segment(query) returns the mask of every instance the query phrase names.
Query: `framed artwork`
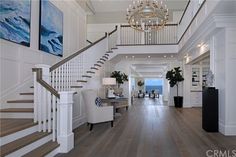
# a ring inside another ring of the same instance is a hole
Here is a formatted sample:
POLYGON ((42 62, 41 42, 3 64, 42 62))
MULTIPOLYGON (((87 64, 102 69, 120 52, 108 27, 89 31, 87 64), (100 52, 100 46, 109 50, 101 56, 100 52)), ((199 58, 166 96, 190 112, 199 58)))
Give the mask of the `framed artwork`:
POLYGON ((40 3, 40 22, 39 41, 39 49, 48 53, 58 56, 63 56, 63 15, 62 11, 61 11, 50 2, 47 0, 41 0, 40 3))
POLYGON ((30 45, 30 26, 31 6, 31 1, 29 0, 0 0, 0 15, 1 13, 0 20, 0 38, 29 47, 30 45))

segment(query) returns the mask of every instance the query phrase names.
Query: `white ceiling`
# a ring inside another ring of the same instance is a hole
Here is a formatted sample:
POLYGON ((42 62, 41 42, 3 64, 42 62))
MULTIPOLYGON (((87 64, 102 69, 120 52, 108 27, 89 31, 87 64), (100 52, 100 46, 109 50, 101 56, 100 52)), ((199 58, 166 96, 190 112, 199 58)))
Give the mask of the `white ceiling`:
POLYGON ((124 61, 133 62, 132 67, 131 65, 132 71, 132 76, 140 77, 153 78, 160 78, 164 77, 168 66, 168 63, 174 60, 176 60, 177 55, 175 54, 134 54, 130 55, 118 55, 111 60, 112 63, 115 64, 121 61, 124 61))
POLYGON ((133 72, 134 70, 137 76, 137 73, 139 77, 154 77, 159 78, 163 77, 166 72, 167 66, 166 64, 133 64, 132 66, 133 72))
MULTIPOLYGON (((93 23, 127 23, 125 13, 126 15, 126 10, 130 3, 131 4, 132 4, 132 0, 77 0, 80 5, 86 10, 89 16, 88 17, 88 23, 92 24, 93 23)), ((163 3, 166 4, 169 10, 169 15, 170 13, 169 19, 170 23, 173 19, 173 12, 179 12, 182 14, 188 2, 188 0, 167 0, 163 3)))
MULTIPOLYGON (((126 8, 130 5, 128 4, 132 4, 132 0, 90 0, 95 10, 95 12, 126 12, 126 8)), ((184 9, 186 5, 188 0, 167 0, 169 1, 164 1, 164 2, 167 6, 169 10, 175 10, 177 11, 184 10, 184 9)))

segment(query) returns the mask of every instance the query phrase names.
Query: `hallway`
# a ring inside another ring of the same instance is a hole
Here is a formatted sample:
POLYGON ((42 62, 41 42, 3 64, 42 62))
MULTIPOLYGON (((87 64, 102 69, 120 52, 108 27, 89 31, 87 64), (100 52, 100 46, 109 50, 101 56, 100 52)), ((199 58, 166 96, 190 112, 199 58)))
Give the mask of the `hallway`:
POLYGON ((114 128, 110 128, 110 123, 106 123, 95 125, 93 131, 89 133, 89 127, 85 124, 74 131, 75 135, 75 147, 72 151, 65 155, 57 155, 61 157, 65 156, 70 157, 148 157, 206 157, 206 150, 220 150, 222 151, 236 149, 236 136, 226 137, 219 133, 207 133, 201 129, 201 108, 177 109, 173 107, 161 106, 157 103, 149 99, 135 99, 133 106, 129 108, 129 111, 122 110, 121 112, 122 116, 115 119, 114 128))

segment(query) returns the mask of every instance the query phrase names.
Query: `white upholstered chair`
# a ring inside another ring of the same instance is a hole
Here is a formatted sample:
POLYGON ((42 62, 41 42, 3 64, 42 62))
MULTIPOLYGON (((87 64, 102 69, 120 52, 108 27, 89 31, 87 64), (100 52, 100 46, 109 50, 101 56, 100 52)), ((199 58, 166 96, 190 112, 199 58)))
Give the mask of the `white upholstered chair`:
POLYGON ((89 125, 90 123, 90 132, 92 129, 94 124, 104 122, 111 122, 111 127, 113 127, 113 108, 115 107, 111 106, 103 106, 99 107, 95 104, 95 100, 98 96, 97 97, 97 92, 94 90, 86 90, 82 91, 82 94, 86 110, 87 116, 87 121, 89 125))

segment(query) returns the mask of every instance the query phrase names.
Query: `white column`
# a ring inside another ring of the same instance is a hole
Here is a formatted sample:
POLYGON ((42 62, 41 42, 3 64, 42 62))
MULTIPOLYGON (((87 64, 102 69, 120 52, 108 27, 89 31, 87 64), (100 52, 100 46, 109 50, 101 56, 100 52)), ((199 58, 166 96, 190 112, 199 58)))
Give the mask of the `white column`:
POLYGON ((183 84, 184 84, 183 91, 183 95, 184 99, 183 103, 183 107, 192 107, 191 100, 190 102, 190 98, 191 94, 190 96, 191 86, 192 77, 191 73, 192 75, 191 68, 192 68, 191 65, 189 65, 185 64, 183 67, 183 72, 185 81, 184 79, 183 84))
POLYGON ((74 134, 72 131, 72 114, 73 96, 74 92, 72 91, 63 92, 65 91, 61 92, 59 92, 60 96, 58 107, 59 116, 57 120, 59 120, 59 132, 58 141, 60 145, 60 152, 62 153, 66 153, 70 151, 70 150, 74 148, 74 134))

